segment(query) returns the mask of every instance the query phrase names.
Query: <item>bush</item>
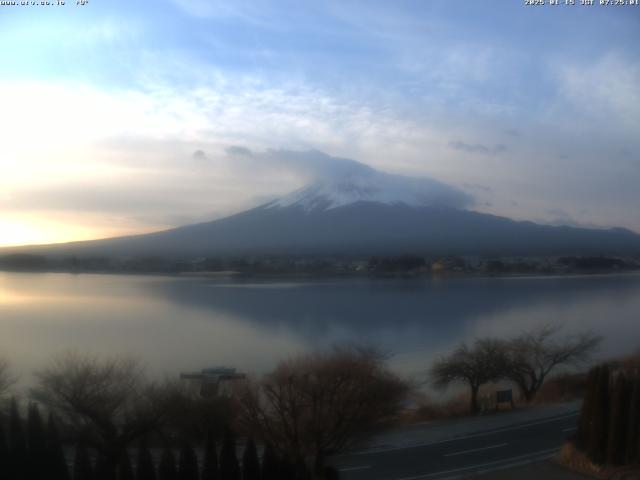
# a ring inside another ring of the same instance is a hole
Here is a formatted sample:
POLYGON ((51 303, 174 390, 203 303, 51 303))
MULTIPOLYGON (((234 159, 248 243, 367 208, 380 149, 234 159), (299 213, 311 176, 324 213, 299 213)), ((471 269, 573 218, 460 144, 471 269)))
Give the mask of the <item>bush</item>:
POLYGON ((69 480, 70 478, 68 467, 58 432, 57 426, 52 413, 51 415, 50 413, 47 424, 47 443, 46 447, 47 451, 47 464, 48 480, 69 480))
POLYGON ((226 428, 220 456, 220 476, 221 480, 240 480, 240 469, 236 453, 236 444, 235 437, 230 429, 226 428))
POLYGON ((134 480, 134 476, 130 458, 126 451, 121 457, 120 463, 118 467, 118 473, 117 471, 118 480, 134 480))
POLYGON ((178 472, 176 467, 175 460, 173 453, 171 449, 167 447, 165 447, 162 453, 160 460, 158 472, 158 480, 178 480, 178 472))
POLYGON ((199 475, 197 458, 193 447, 186 442, 181 449, 179 462, 178 477, 179 480, 198 480, 199 475))
POLYGON ((595 395, 590 425, 589 440, 587 447, 587 452, 591 460, 598 464, 602 464, 605 460, 608 441, 608 428, 610 392, 609 381, 609 369, 606 364, 600 367, 597 377, 595 389, 595 395))
POLYGON ((218 459, 215 439, 211 431, 209 431, 206 438, 204 453, 203 465, 202 480, 218 480, 219 476, 218 469, 218 459))
POLYGON ((73 480, 93 480, 94 476, 93 467, 88 453, 84 444, 80 443, 76 446, 73 470, 73 480))
POLYGON ((580 414, 575 442, 575 446, 585 452, 592 464, 629 465, 640 461, 640 378, 637 370, 622 367, 617 363, 612 371, 607 363, 592 369, 587 376, 587 389, 580 414), (611 388, 611 378, 615 379, 613 388, 611 388))
POLYGON ((627 465, 628 464, 640 463, 640 378, 637 378, 633 383, 629 406, 629 417, 625 460, 627 465))
POLYGON ((142 439, 139 444, 137 461, 136 478, 138 480, 156 480, 156 474, 155 469, 151 455, 148 449, 146 439, 142 439))
POLYGON ((247 442, 243 456, 242 469, 243 474, 242 476, 243 480, 260 480, 260 469, 256 446, 253 440, 250 438, 247 442))
POLYGON ((628 383, 623 373, 619 373, 616 378, 611 401, 611 409, 609 423, 608 439, 606 460, 608 464, 617 465, 624 463, 626 450, 628 411, 630 399, 628 383))
POLYGON ((298 469, 307 464, 319 469, 327 456, 338 453, 354 443, 359 436, 369 432, 383 421, 396 416, 401 410, 409 388, 407 384, 385 366, 386 357, 373 349, 346 347, 322 353, 305 355, 280 363, 273 372, 265 376, 261 382, 247 385, 240 398, 242 424, 249 433, 272 445, 298 469), (288 433, 293 430, 297 431, 296 436, 288 433))

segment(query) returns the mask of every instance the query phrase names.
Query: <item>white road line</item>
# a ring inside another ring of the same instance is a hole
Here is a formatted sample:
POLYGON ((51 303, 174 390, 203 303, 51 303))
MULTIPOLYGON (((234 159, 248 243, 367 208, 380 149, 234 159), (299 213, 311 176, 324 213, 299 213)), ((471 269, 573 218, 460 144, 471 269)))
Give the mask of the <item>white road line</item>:
POLYGON ((453 453, 443 455, 443 456, 448 457, 461 455, 469 453, 472 453, 489 449, 493 449, 503 447, 508 445, 508 443, 503 443, 499 444, 493 445, 490 446, 472 449, 453 453))
POLYGON ((394 480, 421 480, 443 475, 459 473, 476 470, 482 468, 494 466, 499 468, 487 469, 482 472, 484 473, 503 468, 528 463, 534 460, 547 458, 552 456, 558 451, 560 447, 556 448, 540 451, 524 455, 506 458, 504 459, 466 467, 415 476, 398 478, 394 480))
POLYGON ((357 467, 351 467, 341 468, 338 470, 342 472, 355 471, 369 469, 372 467, 370 466, 355 466, 357 467))
POLYGON ((345 453, 337 456, 334 458, 356 456, 382 453, 394 451, 414 449, 445 443, 491 435, 538 425, 555 422, 568 419, 568 418, 577 416, 580 412, 573 412, 575 413, 566 414, 561 416, 543 420, 509 427, 505 427, 494 430, 464 436, 449 438, 449 439, 412 445, 384 448, 383 449, 375 448, 353 452, 345 453))

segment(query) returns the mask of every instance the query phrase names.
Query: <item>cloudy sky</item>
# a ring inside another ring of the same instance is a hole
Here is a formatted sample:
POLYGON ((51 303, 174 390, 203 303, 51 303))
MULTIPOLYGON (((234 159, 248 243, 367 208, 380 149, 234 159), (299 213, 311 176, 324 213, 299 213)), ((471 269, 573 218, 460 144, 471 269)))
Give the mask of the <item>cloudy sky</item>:
POLYGON ((84 7, 68 0, 65 6, 0 6, 0 245, 76 240, 155 230, 215 218, 245 209, 301 186, 319 173, 304 160, 311 151, 324 153, 330 166, 347 157, 391 173, 436 178, 474 197, 473 209, 549 223, 627 227, 640 232, 640 51, 637 47, 640 6, 524 6, 522 0, 462 1, 325 1, 91 0, 84 7))

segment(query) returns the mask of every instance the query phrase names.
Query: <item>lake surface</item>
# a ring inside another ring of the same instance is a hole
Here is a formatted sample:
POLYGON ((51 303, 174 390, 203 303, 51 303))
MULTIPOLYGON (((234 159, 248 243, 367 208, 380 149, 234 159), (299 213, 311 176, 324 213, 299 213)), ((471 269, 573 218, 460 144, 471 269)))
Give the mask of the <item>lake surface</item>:
POLYGON ((101 354, 126 354, 139 357, 154 376, 227 364, 251 373, 265 372, 286 356, 347 341, 378 345, 394 354, 390 364, 405 375, 420 375, 434 357, 451 349, 458 343, 485 335, 510 336, 536 326, 552 323, 562 325, 565 333, 592 330, 605 336, 598 357, 627 354, 640 348, 640 274, 600 276, 492 278, 455 278, 408 280, 375 280, 361 279, 280 281, 83 274, 29 274, 0 272, 0 357, 7 357, 24 385, 30 383, 32 371, 46 365, 54 354, 71 349, 101 354))

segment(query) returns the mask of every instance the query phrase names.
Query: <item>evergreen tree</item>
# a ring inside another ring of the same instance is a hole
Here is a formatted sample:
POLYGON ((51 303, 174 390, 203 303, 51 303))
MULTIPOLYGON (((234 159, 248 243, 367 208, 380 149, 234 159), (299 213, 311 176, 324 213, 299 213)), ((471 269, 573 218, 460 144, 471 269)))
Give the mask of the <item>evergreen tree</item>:
POLYGON ((117 477, 118 480, 134 480, 134 476, 131 461, 129 455, 126 450, 121 457, 120 462, 118 466, 117 477))
POLYGON ((110 465, 108 460, 104 454, 98 453, 96 460, 94 471, 94 476, 95 480, 116 480, 111 476, 116 474, 115 469, 112 469, 110 465))
POLYGON ((22 480, 27 478, 28 471, 27 454, 27 446, 22 421, 19 413, 17 401, 14 397, 11 402, 9 424, 9 442, 10 464, 10 473, 9 477, 15 480, 22 480))
POLYGON ((10 473, 9 456, 9 451, 3 426, 2 417, 0 417, 0 478, 9 478, 10 473))
POLYGON ((51 413, 48 418, 47 431, 47 470, 49 473, 48 480, 70 480, 69 470, 63 448, 59 436, 56 424, 53 416, 51 413))
POLYGON ((240 470, 236 452, 236 446, 235 437, 229 428, 225 428, 224 438, 220 455, 220 480, 240 480, 240 470))
POLYGON ((632 464, 640 463, 640 378, 637 378, 633 383, 631 396, 629 404, 628 427, 626 448, 625 463, 629 465, 632 464))
POLYGON ((278 459, 274 449, 269 443, 265 447, 262 458, 262 480, 279 480, 278 459))
POLYGON ((580 414, 578 425, 578 430, 576 436, 577 445, 584 450, 589 443, 589 439, 590 427, 593 415, 594 414, 593 409, 595 401, 597 386, 597 378, 599 371, 599 367, 593 367, 588 373, 586 383, 585 394, 580 414))
POLYGON ((33 480, 48 480, 50 471, 47 464, 47 459, 48 455, 46 441, 46 436, 42 418, 39 412, 37 405, 33 403, 29 405, 27 423, 28 454, 30 478, 33 480))
POLYGON ((175 459, 172 451, 169 447, 165 447, 161 456, 158 473, 158 480, 178 480, 178 472, 176 466, 175 459))
POLYGON ((626 442, 628 429, 627 426, 628 419, 629 395, 628 383, 624 374, 620 372, 616 378, 611 401, 611 409, 609 425, 606 461, 609 464, 616 465, 623 464, 626 450, 626 442))
POLYGON ((73 480, 94 480, 94 473, 90 458, 86 448, 83 443, 79 443, 76 447, 73 469, 73 480))
POLYGON ((281 457, 278 462, 278 480, 298 480, 296 477, 296 469, 292 461, 285 457, 281 457))
POLYGON ((260 480, 260 468, 256 446, 252 438, 248 438, 243 455, 242 466, 242 480, 260 480))
POLYGON ((178 475, 178 480, 198 480, 198 462, 197 457, 193 448, 189 443, 185 443, 180 452, 178 475))
POLYGON ((605 363, 599 370, 597 378, 596 394, 594 399, 592 420, 590 426, 589 443, 587 450, 589 457, 594 463, 599 464, 604 463, 606 456, 606 451, 608 443, 607 439, 608 435, 609 405, 610 390, 609 383, 609 368, 605 363))
POLYGON ((136 480, 156 480, 156 473, 152 457, 147 446, 146 439, 142 438, 139 444, 137 462, 137 471, 136 480))
POLYGON ((202 480, 219 480, 218 467, 218 461, 216 443, 211 430, 209 430, 206 439, 205 443, 203 467, 202 476, 202 480))
POLYGON ((324 467, 323 478, 325 480, 339 480, 339 473, 338 469, 332 466, 326 466, 324 467))

